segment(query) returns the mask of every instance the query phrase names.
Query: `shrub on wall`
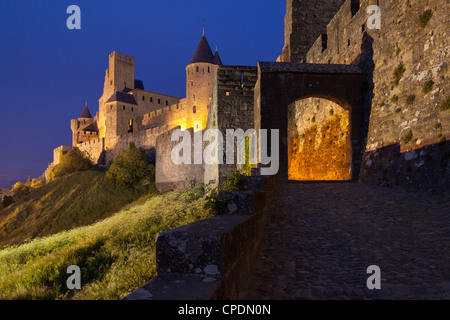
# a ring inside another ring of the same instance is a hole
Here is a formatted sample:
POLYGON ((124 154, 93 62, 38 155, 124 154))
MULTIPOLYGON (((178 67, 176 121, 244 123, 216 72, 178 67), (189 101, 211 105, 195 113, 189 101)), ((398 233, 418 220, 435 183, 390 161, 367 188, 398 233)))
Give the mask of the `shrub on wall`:
POLYGON ((425 28, 429 21, 433 15, 433 14, 432 10, 427 10, 419 16, 419 24, 421 28, 425 28))
POLYGON ((425 94, 429 93, 433 88, 434 84, 435 83, 431 80, 429 80, 423 85, 423 89, 422 87, 424 94, 425 94))
POLYGON ((254 165, 250 163, 250 141, 248 136, 246 137, 245 138, 245 152, 244 159, 245 157, 245 162, 242 167, 242 174, 248 176, 252 175, 251 174, 251 169, 255 167, 254 165))
POLYGON ((223 213, 226 208, 226 202, 222 199, 218 199, 217 195, 219 191, 242 191, 242 181, 241 177, 243 174, 241 171, 237 170, 229 178, 224 181, 219 189, 215 188, 211 190, 209 196, 206 197, 206 202, 203 208, 207 210, 212 215, 219 215, 223 213))
POLYGON ((223 181, 222 185, 220 189, 222 191, 240 191, 242 187, 242 182, 241 177, 243 174, 241 171, 237 170, 232 174, 232 176, 224 181, 223 181))
POLYGON ((396 68, 394 71, 394 85, 398 85, 406 70, 405 66, 404 65, 402 61, 396 68))
POLYGON ((441 106, 441 111, 446 111, 450 109, 450 96, 448 96, 446 100, 445 100, 441 106))
POLYGON ((412 131, 410 130, 402 139, 403 143, 406 144, 407 144, 413 141, 414 136, 412 131))

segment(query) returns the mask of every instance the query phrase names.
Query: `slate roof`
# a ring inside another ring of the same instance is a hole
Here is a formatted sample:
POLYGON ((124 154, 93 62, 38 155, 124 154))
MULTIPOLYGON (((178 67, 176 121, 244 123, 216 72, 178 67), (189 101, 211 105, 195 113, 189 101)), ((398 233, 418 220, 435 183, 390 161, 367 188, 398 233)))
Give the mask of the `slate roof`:
POLYGON ((129 94, 124 92, 116 91, 109 99, 106 103, 113 102, 122 102, 130 104, 137 105, 136 101, 133 95, 129 94))
POLYGON ((87 103, 81 114, 79 118, 92 118, 91 114, 88 108, 87 103))
POLYGON ((86 127, 81 130, 83 131, 94 132, 98 132, 98 128, 96 122, 93 123, 86 127))
POLYGON ((207 40, 205 36, 206 35, 203 35, 189 63, 189 64, 196 63, 207 63, 214 64, 214 56, 207 40))
POLYGON ((135 89, 140 89, 145 90, 144 87, 143 81, 141 80, 136 80, 135 78, 135 89))
POLYGON ((220 57, 218 50, 216 48, 215 54, 213 59, 213 63, 217 65, 222 66, 223 64, 220 57))

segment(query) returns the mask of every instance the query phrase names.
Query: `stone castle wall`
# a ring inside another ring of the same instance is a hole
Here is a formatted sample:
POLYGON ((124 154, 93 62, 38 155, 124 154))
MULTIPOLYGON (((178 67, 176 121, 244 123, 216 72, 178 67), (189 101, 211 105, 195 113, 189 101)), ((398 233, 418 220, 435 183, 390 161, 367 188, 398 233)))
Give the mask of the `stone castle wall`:
MULTIPOLYGON (((188 128, 192 140, 191 165, 174 165, 171 160, 172 149, 179 143, 171 141, 172 130, 159 136, 156 143, 156 183, 159 190, 182 188, 189 184, 217 185, 236 171, 239 167, 237 163, 237 142, 235 146, 235 159, 234 164, 226 164, 226 129, 242 129, 246 131, 254 127, 254 95, 253 91, 257 78, 257 68, 244 66, 221 66, 217 72, 217 76, 212 83, 212 97, 205 129, 218 129, 222 134, 224 139, 223 150, 224 164, 205 164, 203 160, 201 164, 194 164, 194 128, 188 128)), ((195 128, 195 134, 204 136, 205 130, 199 131, 195 128)), ((171 111, 161 111, 161 117, 166 113, 168 118, 171 111)), ((207 142, 202 142, 202 151, 207 147, 207 142)), ((155 119, 151 119, 150 123, 155 123, 155 119)), ((164 121, 169 121, 167 117, 164 121)))
MULTIPOLYGON (((437 0, 383 1, 367 0, 361 1, 359 11, 352 10, 352 0, 347 0, 337 14, 327 26, 327 37, 319 37, 307 54, 307 63, 320 63, 359 64, 367 69, 372 76, 373 88, 369 88, 367 107, 370 113, 366 152, 361 171, 361 181, 369 183, 379 183, 387 185, 398 185, 413 189, 436 190, 440 186, 433 186, 434 181, 442 181, 441 176, 448 175, 448 158, 449 146, 447 140, 450 136, 450 112, 441 110, 445 100, 449 98, 448 65, 450 50, 450 40, 448 33, 450 10, 450 2, 437 0), (371 14, 366 12, 367 6, 379 4, 381 11, 381 28, 369 30, 366 23, 371 14), (373 48, 373 70, 370 70, 371 64, 365 57, 361 57, 362 48, 370 43, 373 48), (421 16, 429 9, 433 14, 426 24, 420 25, 421 16), (363 43, 364 34, 368 35, 369 42, 363 43)), ((448 188, 448 182, 444 182, 443 189, 448 188)))
POLYGON ((92 162, 96 164, 99 160, 105 148, 105 138, 100 138, 102 139, 96 139, 92 140, 82 143, 78 144, 77 146, 80 150, 81 151, 87 154, 92 162))
POLYGON ((239 167, 236 160, 237 154, 237 144, 235 141, 235 164, 226 164, 226 129, 241 129, 245 131, 249 129, 254 129, 254 89, 257 79, 257 68, 246 66, 222 66, 218 69, 217 78, 214 82, 214 88, 206 129, 217 129, 222 133, 224 140, 223 152, 224 160, 224 164, 218 165, 205 165, 205 184, 213 184, 217 185, 236 171, 239 167))
POLYGON ((187 107, 185 107, 185 99, 182 99, 180 103, 159 109, 143 115, 141 122, 142 128, 149 128, 161 126, 165 125, 169 125, 172 127, 180 126, 186 129, 187 123, 186 114, 188 111, 187 107))
POLYGON ((306 54, 319 35, 326 32, 326 27, 328 23, 341 6, 345 0, 318 0, 314 1, 296 0, 287 0, 285 22, 285 45, 282 56, 280 58, 281 62, 305 62, 306 58, 306 54))
POLYGON ((112 138, 105 138, 93 140, 84 143, 78 144, 78 148, 82 151, 87 152, 94 163, 105 164, 109 161, 112 160, 123 151, 129 149, 130 143, 134 143, 138 147, 149 151, 153 159, 155 158, 156 139, 161 134, 168 131, 170 127, 168 126, 163 126, 142 130, 137 132, 120 135, 112 138))
MULTIPOLYGON (((183 131, 188 134, 190 138, 191 154, 190 163, 175 164, 172 160, 172 151, 176 146, 180 144, 183 138, 178 141, 172 141, 172 135, 175 130, 181 129, 180 127, 176 127, 159 135, 156 140, 156 156, 155 179, 155 183, 158 190, 162 192, 179 189, 183 189, 190 186, 197 187, 204 182, 204 167, 203 163, 195 164, 195 139, 200 139, 200 146, 202 146, 201 139, 203 132, 199 131, 194 132, 193 127, 183 131)), ((182 156, 184 152, 180 152, 180 156, 182 156)))
POLYGON ((174 97, 166 95, 139 89, 135 89, 132 93, 135 98, 138 105, 137 111, 139 116, 144 116, 144 115, 169 106, 175 105, 179 103, 181 99, 174 97))

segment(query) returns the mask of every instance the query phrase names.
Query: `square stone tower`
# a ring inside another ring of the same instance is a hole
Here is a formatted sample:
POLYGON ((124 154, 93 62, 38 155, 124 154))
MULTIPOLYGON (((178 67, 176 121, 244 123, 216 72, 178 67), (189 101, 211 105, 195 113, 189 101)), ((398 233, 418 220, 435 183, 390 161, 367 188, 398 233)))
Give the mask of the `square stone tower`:
POLYGON ((99 110, 98 129, 100 138, 104 138, 106 135, 106 118, 107 114, 106 105, 107 101, 117 92, 122 92, 126 89, 132 90, 135 89, 135 58, 115 51, 109 55, 109 69, 106 70, 103 94, 99 101, 99 110))
MULTIPOLYGON (((285 22, 285 44, 282 55, 279 59, 283 62, 304 62, 306 59, 306 54, 317 39, 322 34, 326 34, 326 29, 327 25, 333 17, 339 10, 346 0, 287 0, 285 22)), ((359 5, 359 0, 354 0, 352 5, 359 5)))

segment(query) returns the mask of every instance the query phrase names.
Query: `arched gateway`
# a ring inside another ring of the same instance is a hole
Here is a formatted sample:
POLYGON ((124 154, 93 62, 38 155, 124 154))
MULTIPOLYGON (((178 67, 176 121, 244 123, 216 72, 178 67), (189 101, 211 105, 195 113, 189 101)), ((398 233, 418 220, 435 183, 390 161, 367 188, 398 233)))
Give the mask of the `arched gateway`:
MULTIPOLYGON (((270 134, 270 129, 279 129, 280 140, 279 147, 279 170, 278 175, 281 180, 315 180, 313 176, 307 174, 303 174, 304 179, 296 179, 292 172, 289 172, 289 162, 293 163, 293 149, 298 150, 298 144, 304 139, 303 143, 315 143, 315 152, 304 150, 311 157, 310 162, 317 162, 314 157, 323 153, 323 157, 327 157, 332 144, 341 144, 335 155, 342 164, 342 172, 336 171, 332 174, 322 174, 317 180, 354 180, 358 179, 362 153, 364 145, 363 122, 364 117, 363 113, 367 87, 365 83, 366 73, 356 65, 344 65, 320 64, 259 62, 258 67, 258 81, 255 87, 255 128, 258 134, 260 129, 267 129, 270 134), (313 110, 301 121, 292 117, 292 111, 299 102, 309 101, 315 102, 308 107, 314 109, 316 101, 321 100, 321 107, 328 110, 319 110, 319 104, 316 111, 321 111, 321 118, 315 115, 313 110), (299 125, 303 128, 296 128, 297 141, 292 140, 292 128, 299 125), (313 142, 315 134, 320 141, 323 136, 323 143, 313 142), (329 119, 322 115, 329 113, 329 119), (309 126, 305 124, 309 120, 309 126), (328 104, 322 102, 327 100, 328 104), (333 104, 340 107, 333 107, 333 104)), ((267 145, 268 151, 271 155, 270 145, 267 145)), ((304 160, 297 163, 304 164, 304 160)))

